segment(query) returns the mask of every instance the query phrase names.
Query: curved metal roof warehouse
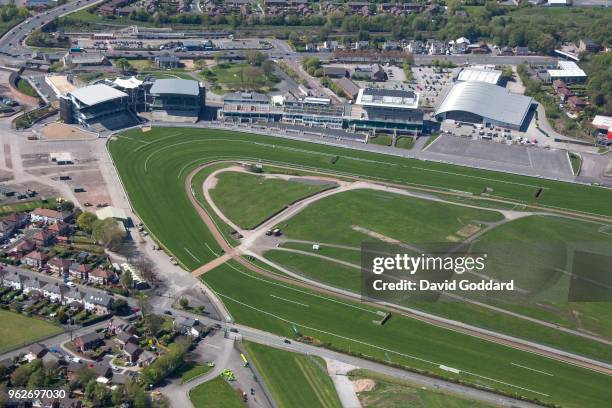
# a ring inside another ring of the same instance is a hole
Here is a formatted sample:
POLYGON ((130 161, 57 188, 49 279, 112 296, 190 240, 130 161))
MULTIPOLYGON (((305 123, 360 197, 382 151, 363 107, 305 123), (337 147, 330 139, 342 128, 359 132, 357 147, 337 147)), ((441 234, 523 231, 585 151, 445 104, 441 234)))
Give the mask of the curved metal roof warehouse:
POLYGON ((435 116, 439 119, 454 119, 463 121, 488 123, 518 129, 522 126, 532 105, 533 99, 523 95, 512 93, 507 89, 499 86, 482 82, 462 82, 453 86, 436 111, 435 116))

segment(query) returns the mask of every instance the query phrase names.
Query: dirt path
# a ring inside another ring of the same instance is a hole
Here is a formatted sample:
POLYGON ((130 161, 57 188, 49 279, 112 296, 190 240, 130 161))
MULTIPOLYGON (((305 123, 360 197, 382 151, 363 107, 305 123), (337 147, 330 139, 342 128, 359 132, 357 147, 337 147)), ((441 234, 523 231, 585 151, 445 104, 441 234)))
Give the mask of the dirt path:
MULTIPOLYGON (((421 321, 432 325, 517 349, 529 352, 606 374, 612 375, 612 365, 579 356, 566 352, 506 335, 482 329, 456 321, 429 314, 416 310, 389 304, 375 303, 362 300, 362 303, 378 309, 384 310, 421 321)), ((273 273, 252 264, 241 256, 241 251, 235 251, 226 241, 208 214, 200 205, 196 199, 191 193, 191 187, 193 176, 206 167, 219 163, 213 162, 198 167, 191 171, 185 179, 185 190, 192 204, 225 253, 244 267, 253 272, 269 278, 305 288, 333 297, 353 301, 360 301, 360 295, 326 285, 322 285, 312 281, 305 282, 298 277, 292 278, 273 273)), ((464 205, 470 207, 474 206, 464 205)))

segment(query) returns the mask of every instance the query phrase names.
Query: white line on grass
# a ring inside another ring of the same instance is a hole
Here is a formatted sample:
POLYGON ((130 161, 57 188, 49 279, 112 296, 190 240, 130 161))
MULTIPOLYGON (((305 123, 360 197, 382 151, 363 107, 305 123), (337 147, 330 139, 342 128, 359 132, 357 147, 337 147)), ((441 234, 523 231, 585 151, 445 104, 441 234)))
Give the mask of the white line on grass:
POLYGON ((242 271, 237 268, 230 263, 225 264, 239 273, 251 278, 257 280, 273 285, 281 287, 321 299, 331 302, 341 304, 341 305, 359 310, 377 315, 378 315, 377 311, 372 310, 360 307, 347 303, 343 302, 330 298, 322 296, 309 292, 297 289, 293 287, 275 282, 270 281, 242 271))
POLYGON ((548 187, 543 187, 526 184, 503 180, 498 179, 494 179, 478 176, 464 174, 440 170, 430 169, 419 167, 414 166, 411 168, 415 169, 425 171, 440 173, 458 176, 478 179, 495 182, 516 185, 533 188, 542 188, 546 190, 551 189, 548 187))
POLYGON ((192 253, 188 248, 184 247, 184 250, 192 257, 197 261, 200 262, 202 261, 192 253))
POLYGON ((535 369, 512 362, 511 365, 512 365, 532 371, 542 374, 550 376, 554 376, 555 375, 545 372, 535 369))
POLYGON ((283 300, 283 301, 299 305, 305 307, 310 307, 309 305, 294 301, 284 298, 271 294, 270 295, 270 296, 276 299, 283 300))
MULTIPOLYGON (((213 290, 216 295, 230 300, 243 306, 285 322, 291 324, 302 327, 306 329, 315 331, 326 334, 357 343, 386 352, 388 352, 437 366, 439 367, 442 364, 404 353, 399 352, 394 350, 385 348, 372 344, 334 333, 307 326, 281 317, 271 313, 239 301, 233 298, 213 290)), ((537 394, 549 397, 548 394, 543 393, 509 383, 473 373, 465 370, 460 370, 464 373, 490 381, 516 388, 537 394)))

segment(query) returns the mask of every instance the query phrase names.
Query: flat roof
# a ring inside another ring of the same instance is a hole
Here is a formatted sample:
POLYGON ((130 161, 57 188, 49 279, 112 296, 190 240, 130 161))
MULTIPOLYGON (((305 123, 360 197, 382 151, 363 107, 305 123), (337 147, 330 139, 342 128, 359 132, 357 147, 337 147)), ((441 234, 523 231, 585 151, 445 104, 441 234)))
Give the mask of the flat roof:
POLYGON ((52 75, 45 77, 45 81, 53 90, 57 96, 64 96, 76 89, 76 86, 69 82, 66 75, 52 75))
POLYGON ((127 94, 110 86, 103 84, 96 84, 72 90, 69 94, 70 95, 84 104, 90 106, 116 99, 129 96, 127 94))
POLYGON ((457 80, 462 82, 465 81, 475 81, 488 83, 493 84, 498 84, 502 74, 502 71, 498 70, 481 68, 465 68, 458 74, 457 80))
POLYGON ((587 77, 586 73, 573 61, 558 61, 558 69, 551 69, 547 71, 550 77, 587 77))
POLYGON ((119 78, 119 77, 114 80, 113 83, 118 86, 125 89, 134 89, 139 87, 139 86, 144 82, 140 80, 133 76, 129 78, 119 78))
POLYGON ((414 109, 418 108, 419 95, 413 91, 395 90, 371 88, 360 89, 355 103, 359 105, 368 106, 372 106, 407 109, 414 109))
POLYGON ((157 79, 153 84, 150 90, 150 94, 178 94, 194 96, 199 96, 199 83, 194 80, 177 79, 173 78, 168 79, 157 79))
POLYGON ((523 95, 512 93, 507 89, 499 86, 481 82, 462 82, 453 86, 439 107, 436 111, 435 115, 452 111, 462 111, 472 113, 498 122, 521 126, 532 104, 532 98, 523 95))
POLYGON ((124 210, 120 208, 108 206, 96 211, 96 215, 99 219, 103 220, 108 218, 112 218, 116 219, 125 220, 128 218, 124 210))
POLYGON ((612 129, 612 117, 608 116, 598 115, 596 115, 592 121, 592 125, 598 128, 603 129, 612 129))

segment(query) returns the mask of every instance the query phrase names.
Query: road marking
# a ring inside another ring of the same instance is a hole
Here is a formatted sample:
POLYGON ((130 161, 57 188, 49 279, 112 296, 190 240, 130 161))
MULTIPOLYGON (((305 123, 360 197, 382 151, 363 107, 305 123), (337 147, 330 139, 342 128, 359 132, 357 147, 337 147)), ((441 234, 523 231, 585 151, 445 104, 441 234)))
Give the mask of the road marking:
POLYGON ((215 349, 219 349, 222 347, 219 347, 219 346, 208 343, 203 343, 208 347, 210 347, 215 349))
POLYGON ((292 303, 305 307, 309 307, 309 305, 294 301, 284 298, 270 294, 270 296, 277 299, 282 300, 286 302, 292 303))
POLYGON ((200 262, 202 261, 192 253, 188 248, 184 247, 184 250, 192 257, 197 261, 200 262))
POLYGON ((555 375, 545 372, 535 369, 512 362, 511 365, 512 365, 528 370, 536 372, 542 374, 550 376, 554 376, 555 375))

